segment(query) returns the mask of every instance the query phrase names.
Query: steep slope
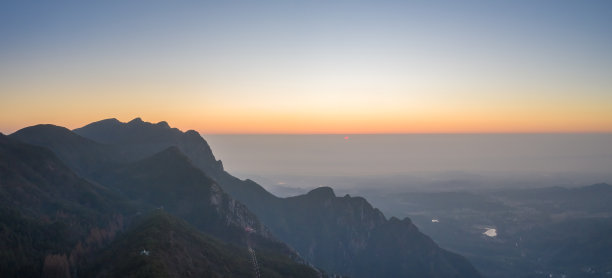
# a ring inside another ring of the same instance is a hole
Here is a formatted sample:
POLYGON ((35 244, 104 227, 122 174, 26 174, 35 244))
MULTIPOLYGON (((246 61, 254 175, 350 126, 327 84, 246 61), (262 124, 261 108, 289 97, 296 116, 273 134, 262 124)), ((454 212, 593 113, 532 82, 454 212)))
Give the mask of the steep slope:
POLYGON ((121 213, 126 211, 120 198, 104 188, 90 183, 80 178, 68 169, 52 152, 47 149, 22 143, 0 134, 0 245, 3 249, 0 253, 0 274, 4 277, 41 277, 41 273, 52 271, 56 267, 66 271, 79 264, 81 257, 94 250, 100 245, 110 240, 123 226, 121 213))
MULTIPOLYGON (((103 184, 108 184, 136 201, 154 206, 164 206, 167 210, 180 215, 193 223, 199 228, 220 236, 224 234, 205 226, 206 220, 198 224, 198 219, 213 219, 214 215, 198 215, 198 212, 213 212, 205 207, 184 207, 198 202, 198 197, 170 203, 172 194, 167 191, 156 191, 161 185, 191 176, 176 170, 168 170, 164 168, 176 163, 158 163, 175 159, 179 150, 188 156, 190 163, 206 173, 201 180, 192 184, 187 182, 189 190, 177 189, 181 196, 187 195, 209 197, 206 192, 189 191, 197 184, 211 184, 210 180, 204 181, 207 175, 235 199, 247 205, 275 235, 292 246, 308 260, 333 273, 347 273, 357 277, 377 276, 382 273, 392 273, 398 276, 416 275, 452 277, 458 273, 462 276, 469 277, 478 275, 471 265, 459 256, 443 251, 410 223, 403 225, 390 225, 393 220, 386 220, 382 214, 373 208, 362 198, 337 198, 330 189, 320 189, 303 196, 285 199, 277 198, 250 180, 242 181, 225 172, 220 161, 216 161, 207 143, 194 131, 183 133, 163 123, 153 124, 136 119, 128 123, 121 123, 115 120, 106 120, 92 124, 74 131, 91 140, 103 142, 119 153, 125 162, 136 161, 172 146, 179 148, 167 150, 152 160, 145 159, 112 171, 105 170, 110 176, 100 175, 93 177, 103 184), (390 267, 386 262, 369 256, 371 248, 384 244, 383 239, 401 242, 402 237, 414 238, 422 244, 406 246, 399 244, 392 245, 387 249, 379 249, 378 258, 392 254, 400 263, 390 267), (377 232, 384 231, 388 227, 394 227, 389 234, 390 238, 376 237, 377 232), (422 271, 433 266, 445 266, 426 272, 422 271), (367 263, 369 267, 365 270, 359 268, 367 263), (410 267, 403 267, 407 262, 411 263, 410 267), (149 172, 143 169, 158 169, 149 172), (162 199, 167 193, 169 199, 162 199), (428 258, 419 261, 414 258, 428 258), (150 164, 156 160, 157 166, 150 164)), ((61 147, 53 150, 61 152, 61 147)), ((258 231, 266 231, 262 227, 258 231)))
POLYGON ((282 239, 299 250, 304 257, 316 265, 330 272, 345 273, 352 277, 479 277, 478 273, 463 257, 441 249, 428 237, 420 232, 409 219, 399 220, 395 218, 387 220, 379 210, 375 209, 363 198, 346 196, 337 198, 332 189, 327 187, 321 187, 313 190, 307 194, 282 200, 282 204, 274 216, 261 216, 265 223, 282 239))
POLYGON ((165 122, 160 122, 155 124, 144 122, 139 118, 136 118, 127 123, 122 123, 115 119, 108 119, 92 123, 80 128, 75 129, 74 133, 103 144, 112 145, 127 160, 135 161, 149 156, 162 150, 172 146, 176 146, 187 154, 195 154, 189 157, 195 164, 203 167, 206 172, 215 173, 222 169, 221 161, 216 161, 208 144, 201 138, 197 132, 190 130, 186 132, 182 132, 176 128, 172 128, 165 122))
MULTIPOLYGON (((137 224, 114 242, 92 262, 87 270, 81 273, 91 277, 255 277, 253 262, 247 248, 240 248, 217 240, 202 234, 185 222, 165 213, 160 209, 146 216, 137 224)), ((259 271, 262 277, 318 277, 318 273, 308 266, 296 263, 288 258, 260 251, 255 248, 259 271)))
POLYGON ((217 181, 224 191, 236 199, 244 203, 248 202, 251 209, 264 210, 268 208, 266 203, 275 202, 278 198, 266 191, 263 187, 249 180, 245 181, 239 180, 225 171, 221 161, 215 158, 207 142, 194 130, 183 132, 175 128, 170 128, 166 122, 161 122, 156 124, 145 122, 138 117, 127 123, 122 123, 115 119, 108 119, 92 123, 80 128, 75 129, 74 133, 95 141, 110 145, 125 161, 135 161, 152 155, 171 146, 176 146, 190 159, 192 164, 204 171, 208 176, 217 181))
POLYGON ((125 208, 117 202, 118 196, 105 188, 88 182, 75 174, 67 167, 48 149, 22 143, 0 134, 0 197, 4 206, 23 209, 23 213, 38 217, 46 216, 50 217, 61 211, 65 213, 71 211, 89 213, 81 216, 89 220, 96 217, 87 217, 99 214, 95 211, 118 212, 125 208))
MULTIPOLYGON (((297 262, 301 259, 286 245, 273 238, 255 216, 242 204, 234 200, 198 169, 174 146, 149 158, 123 166, 111 168, 104 167, 104 175, 115 190, 89 182, 77 176, 46 148, 25 144, 0 134, 0 245, 4 247, 0 255, 0 274, 4 277, 31 277, 52 276, 65 277, 80 271, 100 249, 106 246, 133 216, 152 210, 161 205, 195 224, 201 229, 230 243, 233 249, 245 253, 248 245, 260 255, 261 272, 274 277, 312 277, 318 272, 310 267, 297 262), (128 215, 125 222, 123 215, 128 215)), ((241 267, 224 254, 226 262, 224 267, 232 273, 241 267)), ((215 265, 207 264, 197 270, 215 273, 215 265)), ((203 235, 197 235, 214 245, 220 241, 203 235)), ((173 270, 185 268, 178 260, 173 270)), ((113 276, 125 277, 128 273, 114 272, 113 276)), ((201 250, 189 249, 192 254, 202 254, 201 250)), ((189 229, 189 233, 200 233, 189 229)), ((186 235, 191 239, 194 235, 186 235)))
POLYGON ((336 198, 331 188, 323 187, 313 190, 305 195, 284 199, 276 210, 274 215, 264 214, 264 220, 279 237, 298 250, 303 256, 314 264, 328 271, 335 273, 344 273, 354 277, 353 271, 347 271, 352 268, 359 251, 367 246, 369 237, 374 229, 387 221, 381 212, 373 208, 362 198, 336 198))
POLYGON ((375 276, 386 277, 480 277, 478 271, 462 256, 442 249, 427 236, 420 232, 414 224, 407 218, 400 220, 396 218, 392 218, 373 230, 365 249, 360 252, 353 267, 355 273, 354 277, 371 277, 375 276))
POLYGON ((192 165, 191 161, 176 147, 170 147, 145 159, 109 170, 106 169, 93 175, 95 180, 116 190, 140 206, 152 208, 161 208, 186 220, 205 232, 221 237, 234 240, 246 237, 245 229, 251 228, 255 229, 257 235, 266 238, 271 238, 271 236, 255 215, 248 210, 246 206, 234 200, 227 194, 211 179, 199 169, 192 165))
MULTIPOLYGON (((212 186, 215 196, 207 196, 199 185, 207 187, 214 182, 196 169, 193 164, 217 180, 224 180, 224 190, 229 189, 232 196, 236 195, 244 197, 265 195, 269 199, 275 198, 257 184, 241 181, 227 174, 222 168, 220 161, 216 161, 207 143, 194 131, 182 132, 174 128, 170 128, 164 121, 157 124, 146 123, 138 118, 126 123, 121 123, 114 118, 93 123, 75 131, 94 137, 91 140, 62 127, 51 125, 38 125, 22 129, 10 135, 10 137, 21 141, 51 149, 69 166, 81 176, 107 184, 130 183, 130 187, 119 188, 125 193, 130 193, 129 198, 146 197, 143 204, 163 206, 166 200, 177 200, 191 197, 190 202, 180 202, 182 215, 186 217, 187 207, 201 202, 190 196, 199 196, 203 198, 215 198, 214 202, 226 202, 226 205, 237 206, 241 205, 225 195, 217 185, 212 186), (162 190, 165 186, 176 182, 192 182, 189 186, 182 191, 168 194, 167 190, 162 190), (170 151, 150 159, 145 159, 167 148, 178 147, 182 152, 191 154, 187 159, 183 154, 173 156, 170 151), (146 191, 151 188, 135 187, 144 183, 155 184, 157 191, 146 191), (154 177, 144 174, 148 169, 154 169, 151 173, 166 175, 154 177), (141 180, 130 179, 130 172, 140 176, 141 180), (152 194, 156 192, 159 197, 167 197, 164 202, 152 194), (165 162, 167 161, 182 162, 174 165, 165 162), (127 163, 135 163, 129 167, 120 167, 127 163), (195 194, 188 194, 193 189, 199 189, 195 194), (187 176, 194 177, 191 181, 187 181, 187 176), (180 172, 185 170, 189 175, 180 172), (131 188, 131 192, 124 191, 131 188)), ((204 217, 197 221, 196 215, 190 215, 189 219, 204 224, 208 218, 204 217)), ((209 223, 208 227, 216 227, 214 223, 209 223)), ((256 230, 264 232, 264 228, 256 230)))
POLYGON ((176 146, 192 160, 193 164, 202 170, 235 199, 247 205, 275 235, 292 246, 304 257, 329 272, 336 273, 348 273, 355 277, 367 277, 380 276, 384 273, 399 277, 413 275, 427 277, 478 277, 479 275, 469 262, 460 256, 443 250, 424 235, 408 220, 399 221, 386 219, 379 211, 375 210, 362 198, 337 198, 330 189, 320 189, 303 196, 293 198, 281 199, 274 196, 257 184, 249 180, 242 181, 232 176, 223 170, 221 162, 215 159, 207 143, 194 130, 183 133, 164 124, 152 124, 136 119, 128 123, 121 123, 115 120, 107 120, 91 124, 74 131, 85 137, 125 148, 135 148, 143 154, 167 146, 176 146), (393 258, 393 264, 379 258, 393 258), (387 246, 388 242, 399 242, 387 246), (147 147, 139 147, 140 143, 147 147))

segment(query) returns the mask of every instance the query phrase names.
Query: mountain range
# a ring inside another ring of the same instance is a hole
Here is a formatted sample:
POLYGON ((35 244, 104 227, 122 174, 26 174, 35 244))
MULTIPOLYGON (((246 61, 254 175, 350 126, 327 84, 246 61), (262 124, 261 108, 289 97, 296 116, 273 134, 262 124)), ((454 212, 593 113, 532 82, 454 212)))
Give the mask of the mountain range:
POLYGON ((102 120, 74 130, 52 125, 38 125, 22 129, 8 136, 0 135, 0 190, 2 221, 0 238, 3 248, 0 272, 7 277, 247 277, 321 277, 329 275, 345 275, 351 277, 480 277, 479 273, 464 257, 441 248, 414 225, 410 219, 387 218, 362 197, 337 196, 330 187, 317 188, 304 195, 287 198, 276 197, 251 180, 240 180, 224 170, 222 161, 216 159, 209 145, 195 130, 183 132, 163 122, 149 123, 138 118, 126 123, 113 119, 102 120))

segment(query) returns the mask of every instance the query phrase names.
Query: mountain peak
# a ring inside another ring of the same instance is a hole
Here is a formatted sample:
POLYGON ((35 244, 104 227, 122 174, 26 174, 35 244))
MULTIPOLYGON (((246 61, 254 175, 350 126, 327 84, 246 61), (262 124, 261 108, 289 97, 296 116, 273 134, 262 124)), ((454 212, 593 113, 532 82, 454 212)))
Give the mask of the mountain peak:
POLYGON ((83 137, 64 127, 48 124, 40 124, 21 129, 10 135, 12 137, 27 143, 37 145, 45 145, 41 142, 57 141, 61 141, 75 145, 76 144, 98 144, 88 139, 83 137))
POLYGON ((139 117, 137 117, 135 118, 129 122, 127 123, 130 124, 141 124, 145 122, 139 117))
POLYGON ((332 188, 330 187, 320 187, 315 189, 314 189, 307 193, 308 196, 310 196, 318 198, 332 198, 336 197, 334 192, 332 188))
POLYGON ((185 134, 191 136, 195 136, 200 137, 200 135, 197 131, 193 130, 189 130, 185 132, 185 134))
POLYGON ((31 127, 26 127, 15 132, 14 134, 24 133, 28 132, 37 131, 43 131, 47 133, 60 134, 67 134, 72 132, 67 128, 50 124, 37 124, 39 125, 29 126, 31 127))
POLYGON ((122 122, 115 118, 107 118, 109 119, 104 119, 99 121, 93 122, 87 125, 88 126, 94 125, 101 126, 117 126, 121 124, 122 124, 122 122))
POLYGON ((124 144, 147 143, 167 141, 173 144, 177 144, 180 139, 183 135, 181 131, 175 128, 171 128, 167 122, 163 121, 157 123, 145 122, 139 116, 126 123, 118 121, 115 119, 95 122, 74 130, 75 133, 98 142, 109 144, 124 144))
POLYGON ((170 128, 169 124, 165 121, 161 121, 156 124, 156 125, 164 128, 170 128))

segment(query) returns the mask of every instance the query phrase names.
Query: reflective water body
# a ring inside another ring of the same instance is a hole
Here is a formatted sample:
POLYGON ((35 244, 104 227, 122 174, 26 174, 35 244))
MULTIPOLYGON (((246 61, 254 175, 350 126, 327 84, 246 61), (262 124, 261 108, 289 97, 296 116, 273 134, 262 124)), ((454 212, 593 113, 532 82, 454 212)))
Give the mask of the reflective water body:
POLYGON ((497 232, 495 228, 487 228, 487 229, 483 234, 490 237, 495 237, 497 236, 497 232))

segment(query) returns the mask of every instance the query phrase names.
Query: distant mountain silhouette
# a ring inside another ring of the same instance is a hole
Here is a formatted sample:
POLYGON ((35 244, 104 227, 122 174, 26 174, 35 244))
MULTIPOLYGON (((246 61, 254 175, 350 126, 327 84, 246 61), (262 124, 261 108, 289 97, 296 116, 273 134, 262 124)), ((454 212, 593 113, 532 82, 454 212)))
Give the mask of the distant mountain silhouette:
POLYGON ((572 188, 560 187, 547 187, 531 189, 511 190, 504 191, 504 197, 522 201, 532 201, 537 204, 540 203, 543 209, 550 210, 550 208, 546 208, 545 203, 555 203, 557 212, 568 209, 577 210, 586 210, 590 212, 608 212, 612 210, 612 203, 609 201, 612 196, 612 185, 604 183, 572 188))
MULTIPOLYGON (((195 131, 184 132, 171 128, 164 122, 156 124, 144 122, 138 118, 125 124, 113 119, 99 121, 74 130, 74 135, 86 138, 110 149, 106 154, 110 154, 114 163, 86 173, 87 177, 111 188, 134 202, 163 206, 168 212, 183 218, 197 227, 213 234, 221 235, 210 228, 218 225, 209 225, 211 205, 208 200, 210 189, 216 185, 245 206, 244 210, 238 205, 234 205, 246 218, 241 220, 233 218, 236 214, 227 219, 228 223, 234 222, 243 227, 245 223, 258 227, 257 231, 268 232, 255 219, 260 219, 272 235, 287 243, 301 254, 303 258, 330 273, 348 274, 352 277, 479 277, 478 273, 467 260, 460 256, 439 248, 433 241, 419 231, 410 220, 387 219, 363 198, 336 197, 331 188, 316 189, 305 195, 283 199, 275 196, 253 181, 237 179, 223 169, 221 161, 217 161, 205 140, 195 131), (251 210, 257 217, 249 217, 251 210)), ((59 153, 68 152, 70 148, 66 146, 38 142, 59 153)), ((231 205, 221 208, 236 212, 231 205)), ((60 157, 69 155, 60 153, 60 157)))
POLYGON ((120 159, 114 157, 118 156, 110 147, 78 135, 66 128, 48 124, 43 124, 24 128, 10 135, 9 137, 30 144, 45 147, 54 151, 59 157, 66 164, 77 173, 84 176, 93 171, 112 163, 112 162, 120 159))

